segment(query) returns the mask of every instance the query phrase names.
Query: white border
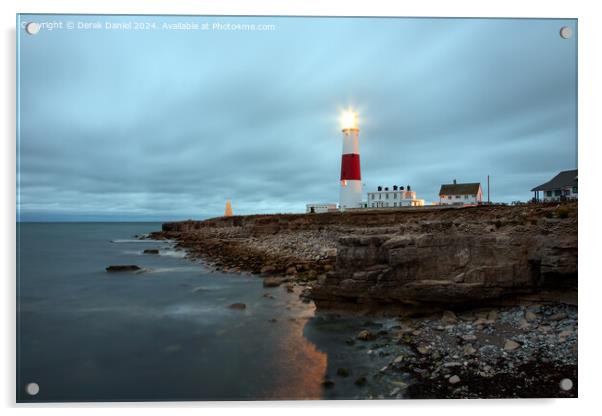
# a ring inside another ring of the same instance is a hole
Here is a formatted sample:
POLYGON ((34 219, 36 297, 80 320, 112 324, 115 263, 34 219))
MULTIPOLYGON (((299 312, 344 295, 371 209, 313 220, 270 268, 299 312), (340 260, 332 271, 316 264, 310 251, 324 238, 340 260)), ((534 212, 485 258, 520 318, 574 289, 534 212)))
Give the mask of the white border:
POLYGON ((600 321, 601 277, 596 260, 600 227, 597 189, 601 151, 598 141, 602 139, 600 124, 602 117, 600 78, 602 71, 599 51, 602 38, 602 21, 594 1, 558 0, 538 1, 515 0, 497 1, 457 0, 433 0, 388 2, 379 0, 360 1, 344 0, 265 1, 235 0, 212 1, 194 0, 95 0, 79 1, 57 0, 4 0, 0 2, 2 27, 2 77, 4 96, 1 102, 4 139, 2 143, 2 240, 0 264, 4 265, 2 300, 3 319, 2 366, 3 372, 0 383, 1 403, 12 412, 19 408, 26 413, 40 410, 47 414, 79 414, 83 411, 103 415, 106 411, 139 414, 163 414, 175 411, 190 414, 209 411, 219 413, 227 412, 263 415, 267 412, 294 414, 333 411, 364 415, 368 412, 418 412, 422 414, 504 414, 528 411, 550 414, 586 413, 598 407, 599 388, 602 384, 600 321), (579 380, 579 400, 420 401, 384 402, 269 402, 105 404, 14 405, 15 362, 15 48, 15 16, 17 12, 42 13, 166 14, 301 15, 487 17, 547 17, 579 19, 579 93, 580 247, 579 380))

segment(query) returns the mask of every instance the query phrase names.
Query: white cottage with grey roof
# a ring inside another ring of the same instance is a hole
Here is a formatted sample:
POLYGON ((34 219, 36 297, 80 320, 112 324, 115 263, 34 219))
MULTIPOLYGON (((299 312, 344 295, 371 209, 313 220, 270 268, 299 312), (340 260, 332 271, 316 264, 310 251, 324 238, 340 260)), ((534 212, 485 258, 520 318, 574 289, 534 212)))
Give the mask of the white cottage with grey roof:
POLYGON ((439 193, 439 205, 473 205, 482 203, 483 193, 480 183, 459 183, 454 179, 452 184, 442 184, 439 193))
POLYGON ((549 181, 530 190, 534 193, 534 198, 536 201, 551 202, 571 200, 578 200, 578 169, 562 171, 549 181), (539 192, 542 192, 543 198, 540 198, 539 192))

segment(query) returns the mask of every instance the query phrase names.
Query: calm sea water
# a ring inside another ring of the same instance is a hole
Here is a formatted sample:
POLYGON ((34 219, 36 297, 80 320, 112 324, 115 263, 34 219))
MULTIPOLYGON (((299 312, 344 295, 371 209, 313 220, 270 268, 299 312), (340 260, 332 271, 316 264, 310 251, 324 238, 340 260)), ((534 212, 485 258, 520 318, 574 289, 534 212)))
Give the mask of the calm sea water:
POLYGON ((353 369, 354 374, 368 374, 385 360, 367 357, 364 345, 350 347, 344 342, 363 326, 365 319, 315 315, 313 304, 301 303, 297 293, 288 293, 282 288, 265 289, 257 277, 211 272, 200 263, 189 261, 168 242, 135 240, 134 236, 161 229, 158 223, 24 223, 18 225, 17 400, 22 401, 95 401, 211 400, 353 398, 365 394, 350 378, 338 381, 335 388, 325 390, 322 384, 325 376, 333 376, 339 366, 353 369), (136 264, 147 270, 143 273, 106 273, 105 267, 115 264, 136 264), (24 387, 31 382, 39 383, 40 390, 37 396, 27 395, 24 387), (247 308, 241 311, 228 308, 234 302, 246 303, 247 308), (144 248, 160 248, 161 255, 142 254, 144 248))

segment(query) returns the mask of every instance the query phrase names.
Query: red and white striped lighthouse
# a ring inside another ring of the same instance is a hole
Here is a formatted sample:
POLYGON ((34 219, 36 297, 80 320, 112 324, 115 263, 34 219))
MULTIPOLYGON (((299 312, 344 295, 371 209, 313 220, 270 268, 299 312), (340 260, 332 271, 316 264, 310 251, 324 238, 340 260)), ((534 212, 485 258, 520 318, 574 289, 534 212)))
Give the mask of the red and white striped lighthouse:
POLYGON ((341 169, 340 184, 340 194, 339 209, 344 210, 350 208, 360 208, 362 201, 362 190, 360 164, 359 141, 359 125, 357 113, 351 110, 342 113, 341 121, 343 136, 343 145, 341 169))

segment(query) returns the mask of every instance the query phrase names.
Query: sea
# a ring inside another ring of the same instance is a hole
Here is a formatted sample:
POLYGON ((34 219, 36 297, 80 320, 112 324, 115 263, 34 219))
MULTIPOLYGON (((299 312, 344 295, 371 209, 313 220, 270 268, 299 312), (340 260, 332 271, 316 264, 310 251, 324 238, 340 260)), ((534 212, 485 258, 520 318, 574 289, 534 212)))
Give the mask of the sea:
POLYGON ((376 330, 394 325, 395 321, 315 312, 313 303, 304 303, 299 297, 299 289, 290 294, 284 287, 264 288, 260 278, 250 275, 216 272, 202 262, 188 259, 185 252, 177 249, 174 242, 137 238, 161 229, 161 223, 17 223, 17 402, 277 400, 377 398, 386 386, 373 375, 392 358, 374 353, 373 346, 353 341, 356 333, 371 326, 376 330), (138 264, 144 271, 111 273, 105 270, 109 265, 138 264), (34 396, 28 388, 32 382, 40 388, 34 396), (232 303, 245 303, 243 310, 229 308, 232 303), (362 386, 354 382, 361 376, 370 381, 362 386), (148 248, 159 249, 159 254, 143 254, 148 248), (343 367, 349 376, 337 376, 343 367))

